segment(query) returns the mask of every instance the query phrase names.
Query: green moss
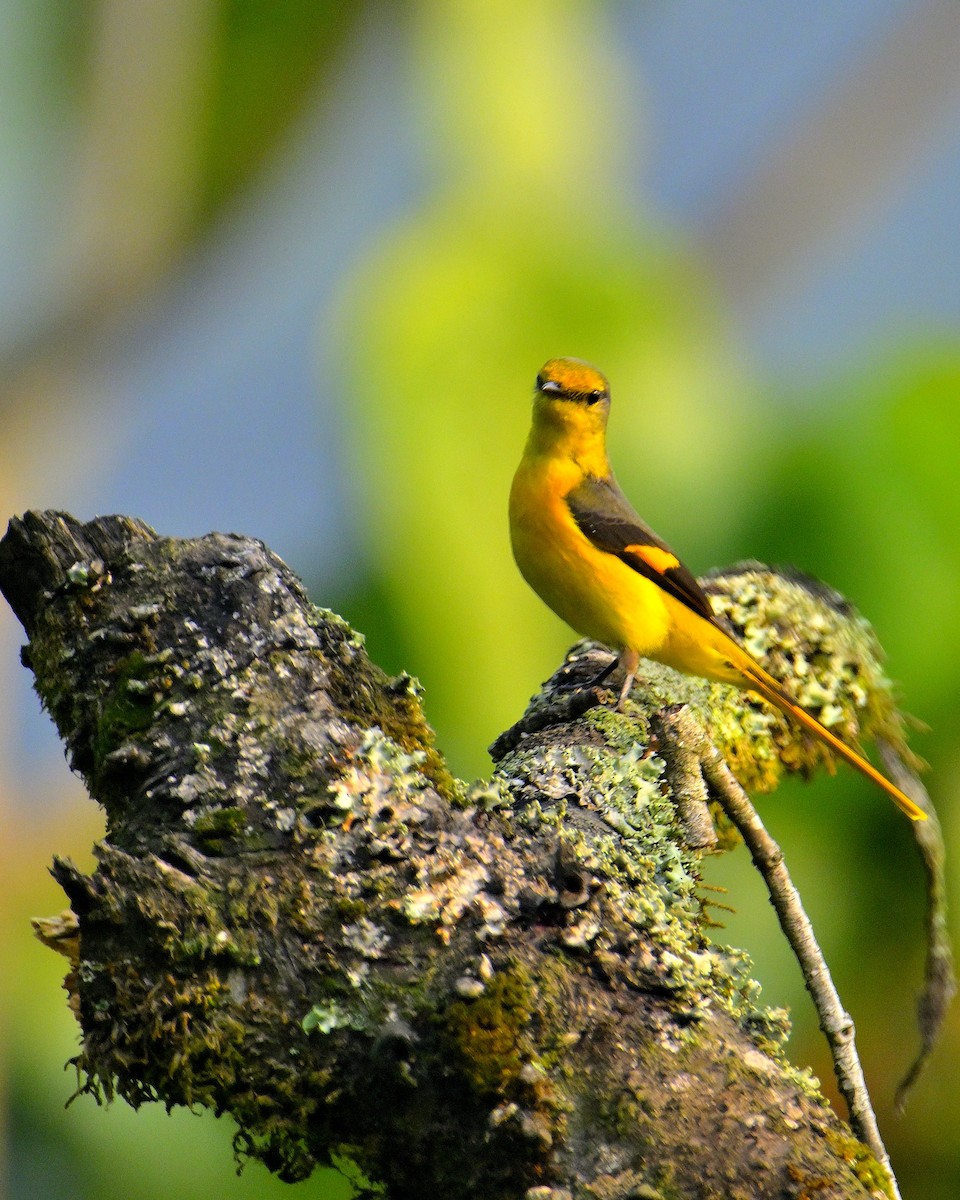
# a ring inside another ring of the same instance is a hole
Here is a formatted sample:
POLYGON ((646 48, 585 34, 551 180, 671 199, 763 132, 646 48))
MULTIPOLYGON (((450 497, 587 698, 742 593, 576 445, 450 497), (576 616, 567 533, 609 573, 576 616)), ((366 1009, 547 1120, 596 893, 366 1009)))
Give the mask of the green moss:
POLYGON ((887 1173, 870 1150, 851 1133, 842 1130, 828 1128, 824 1132, 824 1136, 834 1153, 848 1163, 867 1192, 873 1195, 881 1194, 892 1197, 893 1193, 887 1173))
MULTIPOLYGON (((883 652, 869 623, 840 595, 816 581, 800 576, 788 576, 754 563, 746 563, 710 577, 705 583, 715 611, 728 623, 747 650, 763 664, 809 712, 849 744, 856 746, 863 738, 880 737, 892 744, 906 761, 916 763, 905 744, 905 720, 895 704, 892 685, 883 668, 883 652)), ((716 745, 748 791, 771 791, 783 769, 807 775, 832 762, 830 753, 818 739, 804 737, 798 726, 748 693, 737 694, 723 685, 713 685, 706 708, 707 724, 716 745)))
POLYGON ((463 1063, 466 1077, 477 1091, 485 1095, 502 1097, 510 1094, 518 1080, 522 1067, 534 1056, 528 1029, 538 994, 531 976, 524 967, 516 966, 496 972, 479 998, 453 1001, 442 1018, 451 1042, 463 1063))
POLYGON ((422 705, 422 690, 417 680, 406 674, 391 678, 367 657, 362 638, 338 615, 326 609, 314 609, 312 623, 321 635, 330 672, 330 684, 335 706, 345 719, 354 721, 367 729, 377 727, 406 752, 423 754, 423 772, 440 794, 451 802, 462 803, 462 784, 453 777, 436 747, 434 732, 426 720, 422 705))
POLYGON ((156 694, 161 685, 156 677, 156 666, 139 650, 118 661, 113 673, 112 687, 101 709, 92 744, 95 765, 99 766, 110 752, 129 739, 130 735, 145 731, 154 722, 157 699, 156 694))
POLYGON ((181 910, 180 920, 173 926, 166 918, 166 898, 155 899, 149 891, 137 897, 136 902, 140 916, 149 924, 164 932, 158 943, 172 962, 218 959, 244 966, 257 966, 261 962, 258 931, 249 927, 246 920, 247 912, 245 904, 228 901, 224 904, 222 896, 211 896, 201 885, 189 883, 178 888, 181 910))
POLYGON ((236 807, 206 807, 196 817, 193 823, 193 832, 198 845, 205 853, 220 854, 235 844, 236 840, 242 838, 246 830, 247 820, 244 810, 236 807))
POLYGON ((341 896, 336 899, 334 903, 336 912, 342 924, 349 924, 367 915, 370 906, 362 900, 356 898, 341 896))
POLYGON ((230 1016, 223 1004, 223 984, 213 972, 172 988, 167 980, 161 986, 145 987, 141 963, 130 963, 87 971, 86 989, 98 996, 110 995, 108 1010, 141 1014, 136 1024, 108 1025, 106 1035, 87 1037, 79 1068, 87 1074, 79 1090, 91 1093, 99 1100, 119 1094, 135 1108, 144 1102, 162 1097, 169 1107, 176 1103, 217 1107, 220 1096, 243 1074, 244 1024, 230 1016), (171 1060, 162 1047, 176 1045, 176 1056, 171 1060), (100 1072, 101 1060, 107 1064, 106 1072, 100 1072))

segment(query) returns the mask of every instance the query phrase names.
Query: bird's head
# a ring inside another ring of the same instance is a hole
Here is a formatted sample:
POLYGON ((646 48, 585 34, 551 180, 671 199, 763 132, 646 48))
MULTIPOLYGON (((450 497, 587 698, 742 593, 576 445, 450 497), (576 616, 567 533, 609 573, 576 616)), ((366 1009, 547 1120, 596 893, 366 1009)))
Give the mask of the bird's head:
POLYGON ((583 440, 604 437, 609 412, 610 398, 608 381, 602 373, 588 363, 576 358, 554 358, 546 362, 537 376, 533 409, 534 428, 545 438, 583 440))

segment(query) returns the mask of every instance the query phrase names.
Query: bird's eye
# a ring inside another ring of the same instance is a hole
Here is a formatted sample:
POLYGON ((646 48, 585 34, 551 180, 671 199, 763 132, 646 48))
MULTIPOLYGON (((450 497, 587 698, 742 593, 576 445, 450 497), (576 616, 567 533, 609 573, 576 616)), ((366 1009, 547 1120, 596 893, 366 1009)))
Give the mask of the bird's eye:
POLYGON ((603 390, 598 389, 587 393, 586 398, 588 404, 592 405, 600 401, 604 398, 605 394, 603 390))
POLYGON ((563 397, 567 394, 562 384, 548 377, 538 376, 537 385, 537 390, 546 395, 563 397))

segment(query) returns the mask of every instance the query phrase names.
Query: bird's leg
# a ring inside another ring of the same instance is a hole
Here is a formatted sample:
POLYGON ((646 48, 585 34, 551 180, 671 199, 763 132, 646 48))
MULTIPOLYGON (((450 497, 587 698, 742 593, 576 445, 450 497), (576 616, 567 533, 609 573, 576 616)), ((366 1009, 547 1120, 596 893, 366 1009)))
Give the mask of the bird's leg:
POLYGON ((622 666, 626 674, 616 707, 616 711, 621 711, 624 702, 629 694, 636 676, 640 658, 639 654, 634 649, 624 648, 620 651, 618 659, 614 661, 622 666))

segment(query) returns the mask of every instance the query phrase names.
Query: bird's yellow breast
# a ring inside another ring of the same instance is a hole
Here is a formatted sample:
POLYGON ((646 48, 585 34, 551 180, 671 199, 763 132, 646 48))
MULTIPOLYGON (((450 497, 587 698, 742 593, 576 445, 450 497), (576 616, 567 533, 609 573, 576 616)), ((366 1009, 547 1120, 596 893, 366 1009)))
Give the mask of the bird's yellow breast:
POLYGON ((584 473, 574 459, 526 454, 516 473, 510 495, 510 529, 514 557, 525 580, 549 607, 576 631, 616 649, 631 647, 643 656, 659 657, 671 629, 666 596, 655 584, 626 565, 619 558, 595 547, 578 527, 564 498, 584 479, 584 473))

